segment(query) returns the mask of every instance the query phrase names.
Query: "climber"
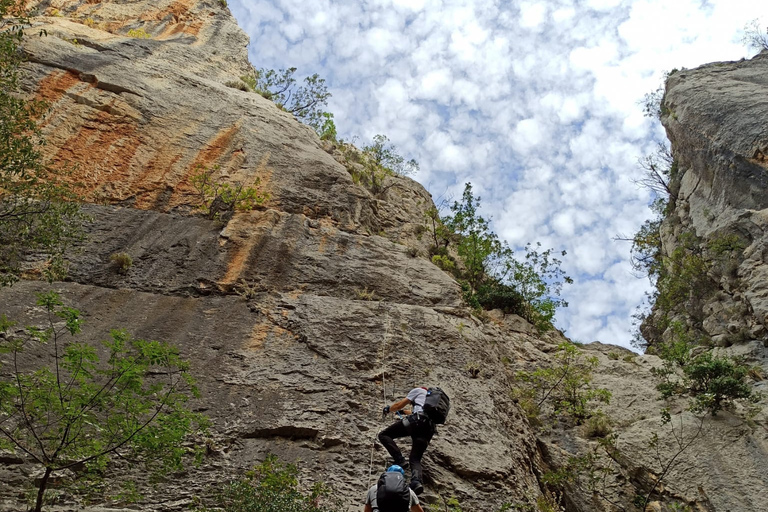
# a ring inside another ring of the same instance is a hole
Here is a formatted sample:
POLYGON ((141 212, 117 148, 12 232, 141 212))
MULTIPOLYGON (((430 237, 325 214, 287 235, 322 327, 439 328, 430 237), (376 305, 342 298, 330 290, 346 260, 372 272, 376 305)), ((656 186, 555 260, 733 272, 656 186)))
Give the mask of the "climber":
POLYGON ((384 407, 383 414, 396 413, 408 405, 412 405, 412 410, 404 413, 408 415, 399 420, 379 433, 378 438, 394 460, 394 465, 405 466, 406 461, 394 439, 410 436, 412 440, 412 446, 409 459, 411 474, 410 488, 419 496, 423 491, 423 473, 421 461, 423 455, 436 431, 435 423, 442 424, 451 406, 447 395, 439 388, 418 387, 411 390, 406 397, 390 405, 384 407))
POLYGON ((405 472, 401 466, 397 465, 392 465, 380 477, 377 483, 369 488, 367 494, 365 503, 364 512, 424 512, 415 493, 405 484, 405 472))

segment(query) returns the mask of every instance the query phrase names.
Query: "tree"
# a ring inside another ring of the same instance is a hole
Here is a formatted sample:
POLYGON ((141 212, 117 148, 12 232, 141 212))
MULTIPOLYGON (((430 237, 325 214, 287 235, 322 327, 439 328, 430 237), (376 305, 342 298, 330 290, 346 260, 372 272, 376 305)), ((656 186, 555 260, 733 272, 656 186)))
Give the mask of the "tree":
POLYGON ((540 252, 541 243, 526 245, 524 259, 517 258, 513 250, 490 229, 489 221, 479 214, 480 198, 473 195, 471 183, 466 183, 461 202, 455 201, 451 208, 452 215, 442 218, 441 238, 446 242, 446 249, 435 248, 436 252, 444 258, 447 253, 447 245, 453 241, 463 266, 458 275, 465 290, 465 299, 473 308, 486 307, 520 315, 533 324, 541 331, 550 328, 557 307, 567 307, 567 302, 559 297, 563 285, 573 283, 561 268, 561 260, 555 257, 551 248, 540 252))
POLYGON ((373 137, 373 143, 363 147, 363 152, 371 164, 385 169, 396 175, 403 176, 408 176, 413 174, 419 170, 419 164, 413 159, 406 161, 404 157, 398 153, 396 148, 385 135, 378 134, 373 137))
POLYGON ((741 42, 749 48, 759 51, 768 49, 768 28, 764 29, 762 28, 758 19, 755 19, 745 25, 744 32, 741 42))
POLYGON ((68 248, 82 237, 80 226, 85 217, 80 213, 76 192, 64 180, 66 172, 44 165, 40 151, 44 143, 36 121, 46 111, 43 102, 22 99, 20 95, 19 72, 23 58, 20 48, 24 27, 28 21, 16 0, 0 0, 0 286, 12 284, 21 277, 24 259, 31 255, 44 256, 44 274, 50 280, 62 277, 66 270, 64 255, 68 248))
POLYGON ((398 153, 397 149, 385 135, 378 134, 373 137, 372 144, 364 146, 360 152, 360 162, 363 168, 359 173, 359 179, 373 194, 382 195, 397 182, 393 180, 388 184, 384 184, 386 180, 393 176, 408 176, 418 171, 419 167, 418 163, 413 159, 406 161, 404 157, 398 153))
POLYGON ((461 202, 457 201, 450 207, 452 214, 443 219, 444 224, 459 237, 456 249, 464 265, 464 274, 472 294, 476 292, 486 274, 492 256, 501 254, 505 248, 496 235, 490 228, 489 221, 478 214, 480 197, 474 197, 471 183, 466 183, 461 202))
POLYGON ((327 104, 327 100, 332 96, 325 84, 325 79, 319 77, 317 73, 304 78, 304 85, 299 85, 294 75, 298 68, 292 67, 288 69, 275 70, 263 68, 256 70, 252 76, 241 77, 249 89, 272 101, 284 110, 294 115, 302 122, 314 128, 319 135, 335 133, 336 129, 332 119, 333 115, 322 110, 327 104))
POLYGON ((125 331, 113 330, 100 348, 71 339, 81 332, 81 311, 65 306, 55 292, 38 295, 37 305, 45 309, 45 317, 42 326, 27 327, 20 336, 5 315, 0 316, 0 355, 5 356, 0 367, 0 448, 16 451, 44 468, 34 510, 40 512, 50 477, 55 472, 81 465, 103 469, 111 455, 138 457, 146 466, 158 471, 180 468, 185 451, 180 443, 187 434, 205 426, 204 417, 186 410, 185 404, 191 396, 199 396, 187 362, 181 359, 177 350, 167 343, 134 339, 125 331), (40 365, 30 355, 37 355, 46 361, 40 365))
POLYGON ((640 159, 640 165, 645 171, 644 175, 638 180, 633 180, 636 184, 651 191, 658 197, 662 198, 665 206, 670 201, 674 201, 678 198, 672 187, 672 182, 677 179, 678 166, 677 162, 672 155, 670 147, 663 143, 658 143, 656 151, 640 159))
MULTIPOLYGON (((532 323, 540 330, 545 330, 550 326, 558 307, 567 307, 569 303, 560 297, 563 284, 570 284, 574 281, 560 268, 562 261, 554 256, 552 248, 540 252, 541 243, 537 242, 535 248, 529 242, 526 246, 525 260, 515 259, 510 252, 504 254, 503 271, 497 274, 499 280, 511 286, 520 294, 523 304, 523 311, 522 316, 532 323)), ((561 251, 561 256, 565 256, 567 251, 561 251)))

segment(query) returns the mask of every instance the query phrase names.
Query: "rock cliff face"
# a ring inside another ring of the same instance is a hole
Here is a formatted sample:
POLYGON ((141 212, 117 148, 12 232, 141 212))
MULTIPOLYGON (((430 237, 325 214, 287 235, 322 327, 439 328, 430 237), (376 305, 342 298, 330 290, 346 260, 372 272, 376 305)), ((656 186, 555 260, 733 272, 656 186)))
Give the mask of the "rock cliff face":
POLYGON ((711 274, 717 288, 701 307, 701 321, 705 332, 718 344, 724 346, 753 339, 768 340, 768 287, 768 269, 765 260, 768 195, 768 127, 765 122, 768 117, 768 51, 748 61, 716 63, 696 69, 677 72, 669 77, 665 99, 666 114, 663 119, 679 169, 675 182, 678 189, 673 213, 665 222, 665 252, 671 253, 678 244, 681 233, 692 232, 702 239, 704 248, 719 240, 735 240, 725 255, 728 261, 723 272, 711 274))
MULTIPOLYGON (((441 385, 455 403, 449 423, 440 429, 427 454, 425 502, 443 509, 448 498, 455 495, 466 510, 496 511, 505 501, 533 511, 544 487, 541 475, 598 446, 577 427, 532 428, 510 393, 517 371, 549 364, 554 347, 565 339, 556 331, 541 336, 519 318, 479 321, 462 305, 459 285, 424 256, 428 240, 419 238, 431 197, 419 184, 401 177, 379 198, 356 184, 311 130, 264 98, 225 85, 247 72, 246 39, 225 7, 215 0, 85 1, 35 2, 42 14, 34 22, 49 35, 27 38, 26 90, 50 103, 51 111, 42 122, 51 164, 75 164, 75 177, 86 185, 93 220, 87 240, 74 257, 70 281, 53 284, 67 302, 85 312, 85 338, 101 339, 110 328, 124 327, 138 337, 172 341, 190 361, 204 396, 194 405, 213 419, 208 455, 202 467, 174 477, 148 492, 137 508, 148 511, 189 510, 194 499, 260 461, 270 451, 289 461, 301 460, 303 481, 322 480, 334 486, 352 510, 360 510, 366 487, 385 464, 386 452, 374 443, 381 408, 417 385, 441 385), (223 180, 259 184, 271 197, 263 207, 219 223, 193 214, 199 200, 189 180, 200 167, 220 167, 223 180), (108 257, 126 251, 134 262, 126 274, 116 272, 108 257)), ((678 118, 668 126, 673 143, 687 151, 680 196, 690 202, 690 220, 702 234, 737 225, 756 243, 739 267, 749 284, 727 298, 751 308, 744 325, 757 336, 765 320, 762 302, 762 217, 768 108, 756 91, 765 91, 764 55, 749 62, 707 67, 673 76, 666 99, 678 118), (727 82, 737 91, 730 95, 708 91, 727 82)), ((659 364, 654 356, 629 357, 617 348, 593 343, 584 350, 600 359, 595 382, 615 393, 609 412, 619 438, 616 470, 606 480, 603 500, 582 487, 566 486, 562 501, 567 511, 632 510, 631 500, 661 471, 647 442, 658 429, 658 409, 650 368, 659 364)), ((664 477, 654 510, 669 510, 672 502, 689 504, 697 510, 762 510, 768 502, 764 416, 747 425, 736 416, 723 415, 664 477)), ((20 457, 0 453, 0 506, 18 511, 35 470, 20 457)), ((33 323, 38 313, 30 306, 34 293, 49 286, 34 280, 0 290, 0 313, 33 323)), ((680 403, 672 405, 673 421, 688 428, 696 423, 680 403)), ((761 342, 736 347, 767 366, 761 342)), ((660 442, 674 448, 674 436, 660 431, 660 442)), ((71 500, 62 509, 84 509, 71 500)))

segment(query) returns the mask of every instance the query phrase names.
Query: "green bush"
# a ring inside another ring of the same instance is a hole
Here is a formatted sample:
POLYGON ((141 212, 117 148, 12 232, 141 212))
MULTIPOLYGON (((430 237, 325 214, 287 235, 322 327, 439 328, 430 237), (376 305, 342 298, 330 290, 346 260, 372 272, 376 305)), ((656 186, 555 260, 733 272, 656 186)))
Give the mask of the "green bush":
POLYGON ((302 491, 299 484, 297 465, 281 463, 275 455, 269 454, 263 463, 250 472, 242 479, 231 482, 215 494, 211 508, 204 506, 198 510, 202 512, 211 512, 215 510, 227 512, 337 512, 346 508, 339 500, 333 499, 331 489, 321 482, 315 482, 308 491, 302 491))
POLYGON ((537 410, 546 402, 551 403, 555 415, 574 419, 578 425, 598 412, 592 402, 610 403, 611 393, 606 388, 592 388, 592 371, 600 364, 595 356, 585 357, 580 349, 572 343, 564 342, 559 345, 554 356, 554 362, 551 367, 541 368, 531 372, 525 371, 518 372, 517 378, 523 385, 518 391, 519 396, 536 402, 537 410))
POLYGON ((527 313, 526 303, 520 292, 512 286, 504 284, 494 280, 489 280, 480 285, 475 295, 478 304, 484 309, 489 310, 498 309, 502 311, 506 314, 516 314, 525 317, 527 313))
POLYGON ((455 263, 450 257, 436 254, 431 259, 432 263, 439 267, 441 269, 448 272, 453 272, 455 269, 455 263))
POLYGON ((362 167, 359 176, 360 183, 370 190, 374 195, 381 195, 394 185, 395 181, 386 182, 388 178, 396 176, 408 176, 418 171, 419 167, 418 163, 413 159, 406 161, 404 157, 398 153, 396 148, 385 135, 378 134, 374 136, 371 144, 362 147, 359 156, 362 167))
POLYGON ((332 113, 322 112, 318 121, 314 127, 320 138, 324 140, 336 142, 338 138, 337 128, 333 119, 334 115, 332 113))
MULTIPOLYGON (((540 252, 541 243, 537 243, 535 249, 529 242, 526 246, 525 258, 521 260, 514 258, 511 252, 504 254, 499 278, 515 288, 522 298, 523 316, 541 331, 545 331, 550 328, 557 308, 569 306, 567 302, 559 296, 564 284, 572 284, 572 280, 561 268, 561 260, 553 256, 553 250, 549 249, 540 252)), ((566 252, 562 250, 561 255, 565 256, 566 252)))
POLYGON ((119 253, 114 253, 110 256, 110 260, 117 269, 120 274, 126 274, 133 264, 133 260, 131 256, 123 251, 119 253))
POLYGON ((750 369, 740 360, 724 357, 713 356, 711 352, 705 352, 695 358, 683 368, 688 384, 688 392, 694 399, 692 410, 699 412, 708 411, 713 417, 725 406, 736 400, 749 399, 754 399, 751 386, 745 381, 750 369))
POLYGON ((432 253, 447 254, 449 245, 454 242, 461 264, 454 273, 462 284, 464 300, 472 308, 501 309, 508 313, 519 314, 543 332, 551 327, 557 307, 567 307, 567 302, 559 297, 563 285, 573 283, 560 266, 562 262, 553 253, 552 249, 541 251, 541 243, 526 245, 524 258, 517 258, 505 242, 500 241, 497 235, 490 230, 489 221, 479 215, 480 198, 473 195, 471 183, 466 183, 461 202, 456 201, 451 207, 451 215, 442 218, 439 224, 433 221, 433 235, 436 242, 432 249, 432 253))
POLYGON ((216 166, 211 169, 200 167, 192 177, 191 182, 200 197, 200 208, 205 216, 211 219, 227 220, 237 211, 249 211, 255 209, 269 199, 269 195, 258 190, 260 180, 257 176, 251 186, 246 186, 239 182, 231 184, 221 181, 213 176, 220 168, 216 166))
POLYGON ((706 343, 700 340, 692 340, 689 333, 683 325, 675 321, 670 328, 672 335, 671 339, 663 345, 659 354, 663 361, 662 367, 653 369, 651 373, 663 380, 656 386, 663 399, 685 395, 691 397, 690 408, 693 412, 707 412, 713 416, 736 400, 745 400, 751 402, 758 401, 761 395, 753 393, 747 379, 752 369, 740 359, 724 356, 714 356, 709 350, 694 357, 691 356, 691 348, 706 343))

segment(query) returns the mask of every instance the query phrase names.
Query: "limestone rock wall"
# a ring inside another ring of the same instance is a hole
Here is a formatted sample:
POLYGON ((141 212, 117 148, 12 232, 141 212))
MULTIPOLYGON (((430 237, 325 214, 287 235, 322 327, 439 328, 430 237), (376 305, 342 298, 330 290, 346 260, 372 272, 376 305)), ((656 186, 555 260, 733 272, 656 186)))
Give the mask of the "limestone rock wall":
POLYGON ((735 249, 719 256, 726 259, 723 270, 711 276, 719 289, 704 304, 702 322, 705 331, 721 346, 755 339, 768 340, 768 306, 767 269, 765 261, 768 171, 768 51, 750 60, 709 64, 696 69, 677 71, 669 77, 664 103, 666 110, 662 119, 680 168, 675 184, 679 188, 673 214, 665 221, 664 238, 665 252, 670 254, 678 244, 681 233, 693 232, 707 244, 730 237, 739 241, 735 249))

